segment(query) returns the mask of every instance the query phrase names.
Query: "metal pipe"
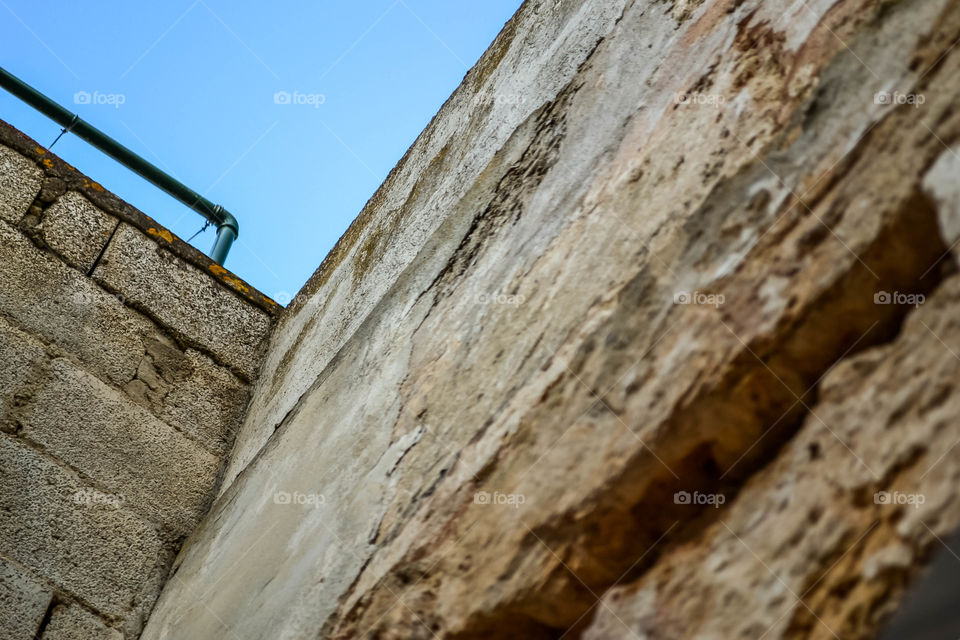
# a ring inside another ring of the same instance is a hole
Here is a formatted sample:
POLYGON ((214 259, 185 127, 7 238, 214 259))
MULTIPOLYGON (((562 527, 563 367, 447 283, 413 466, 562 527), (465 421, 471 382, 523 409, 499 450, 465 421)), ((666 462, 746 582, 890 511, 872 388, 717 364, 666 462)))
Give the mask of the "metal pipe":
POLYGON ((234 241, 238 235, 238 223, 234 217, 228 212, 218 205, 214 207, 222 217, 223 221, 218 226, 216 239, 210 254, 211 259, 218 264, 223 265, 227 255, 234 241))
POLYGON ((213 203, 101 131, 0 67, 0 87, 34 108, 65 128, 65 131, 74 133, 78 136, 164 191, 217 226, 217 237, 210 254, 212 260, 222 266, 233 242, 239 235, 239 225, 237 219, 219 205, 213 203))

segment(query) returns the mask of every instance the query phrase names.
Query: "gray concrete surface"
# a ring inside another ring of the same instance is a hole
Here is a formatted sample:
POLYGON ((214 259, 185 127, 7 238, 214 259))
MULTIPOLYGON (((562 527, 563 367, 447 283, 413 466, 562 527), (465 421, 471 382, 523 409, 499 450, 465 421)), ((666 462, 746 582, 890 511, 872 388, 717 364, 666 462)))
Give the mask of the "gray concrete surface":
POLYGON ((123 634, 119 631, 109 627, 98 617, 90 613, 77 605, 58 605, 53 610, 48 624, 43 635, 39 640, 123 640, 123 634))
POLYGON ((122 225, 115 235, 93 275, 94 281, 101 282, 134 305, 146 309, 164 325, 189 342, 205 348, 222 363, 235 368, 248 379, 254 378, 261 355, 261 347, 270 325, 269 314, 250 305, 212 280, 210 276, 164 252, 157 250, 156 244, 143 233, 128 225, 122 225))
POLYGON ((567 2, 530 2, 507 27, 421 135, 285 313, 272 337, 249 413, 240 432, 221 492, 251 460, 276 428, 302 397, 423 249, 431 238, 439 242, 457 242, 459 229, 443 229, 445 220, 467 221, 494 189, 508 159, 497 156, 512 153, 508 142, 537 109, 554 99, 598 41, 608 34, 627 1, 567 2))
POLYGON ((0 558, 0 636, 6 640, 34 640, 52 598, 51 592, 23 570, 10 562, 0 558))
POLYGON ((37 575, 46 577, 68 592, 90 603, 105 614, 126 617, 130 615, 132 603, 137 600, 162 552, 163 542, 156 527, 127 509, 104 488, 85 483, 47 456, 9 436, 0 434, 0 467, 4 481, 0 486, 0 555, 13 559, 37 575))
POLYGON ((41 170, 17 153, 5 146, 0 145, 0 220, 16 225, 26 214, 35 197, 39 193, 43 174, 41 170))
POLYGON ((960 22, 946 0, 921 4, 747 2, 610 2, 528 1, 376 194, 278 323, 217 503, 177 560, 178 580, 165 588, 143 636, 266 639, 424 638, 705 637, 828 638, 807 609, 853 638, 869 638, 907 575, 866 571, 890 547, 904 546, 911 570, 920 563, 936 534, 960 523, 960 507, 945 497, 960 472, 960 450, 944 457, 936 473, 920 477, 960 435, 941 421, 956 407, 956 284, 936 263, 949 244, 938 204, 922 195, 922 176, 960 131, 955 103, 960 54, 952 47, 960 22), (893 478, 936 495, 925 511, 902 518, 868 499, 893 478), (876 94, 894 88, 927 87, 923 116, 878 102, 876 94), (677 493, 730 490, 727 510, 686 510, 677 493), (883 304, 881 290, 930 294, 931 308, 883 304), (945 391, 930 399, 910 370, 926 362, 945 391), (874 519, 881 523, 863 548, 854 544, 874 519), (815 418, 828 412, 837 442, 815 418), (745 551, 736 536, 749 539, 757 554, 745 551), (789 595, 813 590, 809 604, 789 595))
POLYGON ((80 470, 105 492, 119 497, 124 507, 166 527, 177 534, 186 534, 194 528, 205 513, 211 499, 220 459, 175 429, 155 417, 148 411, 130 402, 128 397, 62 359, 51 362, 49 377, 42 383, 26 412, 20 434, 72 468, 80 470))
POLYGON ((96 208, 85 198, 77 192, 69 191, 45 211, 40 226, 43 240, 69 264, 85 274, 92 268, 119 221, 96 208))
POLYGON ((270 320, 262 295, 225 270, 211 271, 209 260, 192 255, 179 239, 28 139, 2 123, 0 157, 0 467, 0 639, 33 640, 43 620, 45 640, 131 640, 138 636, 183 538, 195 528, 213 499, 223 460, 241 420, 270 320), (101 272, 116 288, 87 277, 123 219, 127 231, 110 257, 110 269, 101 272))

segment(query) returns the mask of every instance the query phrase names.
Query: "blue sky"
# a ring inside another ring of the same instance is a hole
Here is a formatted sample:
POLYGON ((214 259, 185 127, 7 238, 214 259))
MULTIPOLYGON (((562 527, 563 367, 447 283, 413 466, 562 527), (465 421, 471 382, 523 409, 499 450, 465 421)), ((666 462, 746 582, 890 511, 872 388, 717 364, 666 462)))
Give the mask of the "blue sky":
MULTIPOLYGON (((410 145, 519 6, 522 0, 365 0, 361 2, 298 0, 264 3, 241 0, 180 0, 157 3, 0 0, 0 65, 231 212, 240 220, 241 233, 225 265, 268 295, 285 303, 304 283, 410 145)), ((54 152, 185 239, 203 227, 204 219, 75 137, 67 135, 54 146, 54 152)), ((0 117, 47 146, 61 128, 0 90, 0 117)), ((206 253, 215 238, 212 226, 191 243, 206 253)))

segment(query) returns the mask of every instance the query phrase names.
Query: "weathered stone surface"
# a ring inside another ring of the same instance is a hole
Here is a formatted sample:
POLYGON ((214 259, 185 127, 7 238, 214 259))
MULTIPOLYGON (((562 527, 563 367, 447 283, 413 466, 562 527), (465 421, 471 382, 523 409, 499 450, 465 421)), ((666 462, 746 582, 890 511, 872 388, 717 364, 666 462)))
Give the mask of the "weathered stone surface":
POLYGON ((633 637, 598 614, 598 599, 662 574, 668 593, 639 590, 622 596, 624 614, 650 638, 759 637, 769 621, 769 638, 830 638, 818 616, 849 638, 868 637, 930 545, 916 514, 875 511, 870 502, 877 487, 930 493, 924 520, 939 534, 956 525, 958 514, 945 489, 957 480, 952 461, 912 476, 915 462, 942 454, 960 435, 951 424, 956 360, 922 333, 924 322, 949 345, 957 339, 956 284, 942 258, 949 245, 943 205, 924 185, 924 176, 959 135, 960 16, 947 0, 920 3, 858 2, 553 2, 528 1, 377 195, 278 328, 227 478, 235 478, 178 559, 178 572, 156 607, 143 637, 358 638, 633 637), (795 498, 798 510, 772 515, 811 459, 820 456, 817 491, 795 498), (729 517, 730 529, 776 561, 778 580, 719 522, 729 517), (496 101, 526 80, 532 105, 496 101), (880 92, 925 96, 922 104, 885 105, 880 92), (922 386, 920 362, 933 366, 942 388, 922 386), (721 510, 700 503, 700 494, 730 496, 721 510), (831 429, 876 473, 868 472, 832 437, 831 429), (757 485, 764 512, 741 500, 757 485), (696 626, 713 615, 724 631, 696 626), (806 594, 805 607, 790 600, 790 590, 806 594), (881 514, 875 533, 856 539, 881 514), (927 309, 914 304, 934 292, 927 309))
POLYGON ((7 640, 34 640, 52 598, 52 593, 34 578, 12 563, 0 558, 0 638, 7 640))
POLYGON ((162 552, 162 544, 154 527, 110 499, 106 492, 99 492, 36 451, 8 436, 0 434, 0 546, 0 554, 13 559, 36 574, 46 577, 65 591, 90 603, 104 614, 124 618, 137 616, 133 606, 142 606, 141 592, 162 552))
POLYGON ((247 386, 227 370, 214 364, 209 358, 189 348, 185 354, 191 373, 182 383, 172 387, 165 399, 158 415, 192 436, 218 456, 225 454, 241 424, 249 394, 247 386))
POLYGON ((127 397, 62 359, 52 362, 50 378, 33 400, 21 433, 57 458, 91 478, 108 493, 119 496, 123 505, 181 534, 191 531, 205 512, 215 485, 219 459, 144 409, 131 403, 127 397))
POLYGON ((957 244, 960 240, 960 178, 960 157, 958 149, 950 148, 943 152, 928 172, 924 176, 923 185, 925 190, 937 205, 938 221, 945 241, 951 249, 955 249, 957 244))
MULTIPOLYGON (((89 280, 38 249, 17 231, 3 225, 0 230, 0 309, 18 327, 75 356, 87 368, 120 387, 126 387, 145 406, 202 442, 215 453, 221 454, 237 428, 246 400, 246 384, 202 354, 191 349, 184 352, 161 334, 153 323, 125 305, 122 299, 105 291, 89 280), (142 373, 153 388, 139 378, 142 373)), ((18 365, 0 371, 0 385, 20 384, 27 370, 18 365)), ((24 367, 31 354, 25 344, 8 349, 11 363, 22 361, 24 367)))
POLYGON ((15 152, 42 169, 44 176, 36 202, 37 206, 22 222, 26 230, 33 228, 40 222, 43 208, 68 191, 74 191, 82 195, 99 209, 109 215, 135 227, 157 239, 158 244, 169 250, 181 260, 207 273, 217 282, 254 306, 267 312, 272 317, 281 310, 277 302, 270 299, 228 270, 221 268, 202 252, 187 243, 144 213, 107 190, 103 186, 33 140, 6 122, 0 120, 0 144, 15 152))
POLYGON ((819 402, 812 406, 801 429, 771 467, 753 477, 724 509, 712 509, 694 543, 665 546, 656 565, 638 581, 616 587, 605 594, 583 639, 588 640, 640 637, 752 637, 872 638, 883 616, 891 612, 897 595, 925 557, 941 549, 960 523, 960 503, 955 499, 960 470, 956 416, 960 408, 960 321, 960 277, 948 280, 910 317, 897 341, 840 362, 821 382, 819 402))
POLYGON ((50 207, 44 213, 40 227, 44 241, 70 264, 85 274, 89 271, 105 246, 118 221, 99 210, 77 192, 70 191, 63 195, 50 207))
POLYGON ((0 223, 0 307, 5 315, 21 329, 73 354, 86 366, 117 385, 123 385, 132 378, 144 351, 145 338, 156 333, 152 323, 126 307, 121 302, 85 277, 48 254, 44 254, 19 233, 4 223, 0 223))
POLYGON ((16 430, 19 418, 20 409, 30 395, 32 386, 43 374, 42 370, 46 359, 46 355, 40 343, 18 330, 0 317, 0 393, 0 430, 11 432, 16 430))
POLYGON ((153 339, 147 341, 147 348, 134 379, 124 387, 131 398, 183 432, 188 434, 217 456, 224 454, 240 424, 248 396, 247 386, 234 375, 199 352, 189 349, 184 353, 167 340, 153 339))
POLYGON ((53 610, 50 620, 43 635, 39 640, 123 640, 123 635, 120 631, 110 628, 100 619, 77 605, 58 605, 53 610))
POLYGON ((255 397, 236 443, 222 489, 249 463, 283 419, 380 302, 394 287, 397 278, 427 246, 432 234, 456 240, 464 229, 441 229, 444 219, 466 224, 490 196, 507 167, 523 152, 522 139, 509 142, 542 105, 552 100, 574 74, 596 43, 609 33, 627 0, 567 2, 530 2, 508 26, 398 165, 285 313, 275 329, 254 392, 255 397))
POLYGON ((169 330, 191 342, 207 349, 220 361, 234 367, 249 379, 253 378, 260 360, 261 348, 271 323, 268 314, 250 305, 219 285, 208 275, 161 249, 141 232, 128 225, 120 226, 92 277, 126 298, 131 303, 146 310, 169 330))
POLYGON ((39 632, 47 639, 137 638, 165 580, 182 538, 193 529, 213 498, 221 457, 229 445, 246 404, 248 383, 217 362, 222 356, 182 331, 167 331, 156 322, 160 314, 140 303, 152 293, 131 302, 86 277, 120 220, 156 234, 158 243, 169 243, 174 252, 125 265, 150 282, 170 277, 169 258, 217 290, 212 294, 188 277, 163 290, 168 308, 196 306, 195 295, 208 296, 207 313, 219 330, 233 331, 242 363, 223 361, 249 378, 260 356, 242 340, 270 324, 262 320, 271 304, 229 272, 201 273, 211 263, 144 216, 1 122, 0 137, 19 152, 0 146, 0 478, 0 637, 35 640, 39 632), (148 277, 140 272, 160 269, 148 277))
POLYGON ((16 225, 26 213, 39 192, 41 187, 42 177, 42 171, 33 163, 19 154, 5 146, 0 145, 0 220, 16 225))

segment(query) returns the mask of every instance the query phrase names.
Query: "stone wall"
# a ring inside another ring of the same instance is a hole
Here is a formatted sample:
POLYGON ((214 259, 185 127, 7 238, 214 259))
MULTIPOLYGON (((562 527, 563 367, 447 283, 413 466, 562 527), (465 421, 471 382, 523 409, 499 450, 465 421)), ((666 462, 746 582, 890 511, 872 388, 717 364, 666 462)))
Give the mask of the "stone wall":
POLYGON ((210 507, 224 459, 239 426, 276 308, 273 303, 5 123, 0 123, 0 478, 0 637, 4 640, 101 640, 137 637, 181 544, 210 507))
POLYGON ((217 501, 182 553, 142 637, 277 639, 338 638, 752 638, 873 638, 919 569, 960 525, 957 383, 960 378, 960 289, 954 246, 959 238, 960 16, 954 0, 528 0, 390 176, 277 325, 217 501))

